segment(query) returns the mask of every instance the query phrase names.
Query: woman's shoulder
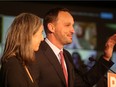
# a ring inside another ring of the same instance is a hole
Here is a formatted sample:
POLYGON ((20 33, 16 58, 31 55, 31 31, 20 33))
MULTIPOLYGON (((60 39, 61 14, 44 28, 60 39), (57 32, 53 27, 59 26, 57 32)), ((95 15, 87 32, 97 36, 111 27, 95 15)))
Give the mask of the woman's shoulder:
POLYGON ((9 68, 13 67, 11 68, 15 67, 14 68, 20 67, 21 62, 19 60, 16 56, 13 56, 9 58, 8 57, 7 61, 3 62, 2 65, 7 68, 9 67, 9 68))
POLYGON ((9 63, 10 64, 19 62, 19 61, 16 56, 11 56, 13 57, 9 57, 5 62, 5 63, 9 63))

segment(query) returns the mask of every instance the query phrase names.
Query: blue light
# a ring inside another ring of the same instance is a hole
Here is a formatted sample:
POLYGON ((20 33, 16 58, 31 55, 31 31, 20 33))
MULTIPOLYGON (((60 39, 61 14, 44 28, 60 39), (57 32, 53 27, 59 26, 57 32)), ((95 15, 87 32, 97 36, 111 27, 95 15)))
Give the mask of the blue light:
POLYGON ((113 19, 113 14, 108 12, 101 12, 100 15, 101 18, 104 19, 113 19))

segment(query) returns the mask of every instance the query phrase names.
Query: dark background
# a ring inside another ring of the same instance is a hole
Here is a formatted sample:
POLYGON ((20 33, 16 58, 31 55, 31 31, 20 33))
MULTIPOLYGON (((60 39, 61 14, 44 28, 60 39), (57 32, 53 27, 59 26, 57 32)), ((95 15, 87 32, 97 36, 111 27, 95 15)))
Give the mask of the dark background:
POLYGON ((31 0, 27 1, 14 1, 10 0, 12 1, 0 1, 0 12, 1 14, 12 15, 16 15, 20 13, 21 12, 26 12, 24 11, 36 13, 37 14, 42 17, 43 17, 43 16, 47 10, 48 11, 51 8, 57 7, 61 6, 59 7, 65 7, 71 10, 74 10, 75 11, 79 9, 82 10, 80 9, 86 8, 83 10, 86 10, 87 8, 88 11, 93 8, 95 12, 96 10, 97 12, 96 8, 99 9, 108 9, 114 11, 116 10, 116 4, 115 6, 116 2, 114 1, 101 1, 103 0, 99 1, 71 1, 73 0, 69 1, 62 1, 64 0, 60 1, 62 0, 54 1, 56 0, 52 1, 31 1, 33 0, 29 1, 31 0))

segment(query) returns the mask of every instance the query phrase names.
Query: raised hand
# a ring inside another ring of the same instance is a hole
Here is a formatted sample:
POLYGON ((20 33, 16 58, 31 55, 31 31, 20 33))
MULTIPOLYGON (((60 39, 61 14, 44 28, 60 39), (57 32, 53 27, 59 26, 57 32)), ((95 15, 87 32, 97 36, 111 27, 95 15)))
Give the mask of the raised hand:
POLYGON ((114 47, 116 43, 116 34, 115 34, 111 36, 108 40, 105 45, 104 54, 103 58, 107 60, 108 61, 111 59, 113 52, 114 47))

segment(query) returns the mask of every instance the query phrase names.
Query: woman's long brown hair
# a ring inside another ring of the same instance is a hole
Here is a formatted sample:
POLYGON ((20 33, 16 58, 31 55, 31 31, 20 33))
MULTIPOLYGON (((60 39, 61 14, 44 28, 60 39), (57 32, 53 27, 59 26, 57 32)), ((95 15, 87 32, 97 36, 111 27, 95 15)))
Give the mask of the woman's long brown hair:
POLYGON ((8 58, 11 58, 11 56, 19 56, 17 57, 25 63, 25 64, 29 62, 34 60, 34 52, 31 45, 32 37, 38 30, 39 28, 42 24, 41 18, 40 18, 37 16, 33 14, 29 13, 22 13, 18 15, 18 17, 17 15, 9 28, 9 30, 7 36, 5 45, 3 54, 2 58, 2 62, 7 61, 8 58))

